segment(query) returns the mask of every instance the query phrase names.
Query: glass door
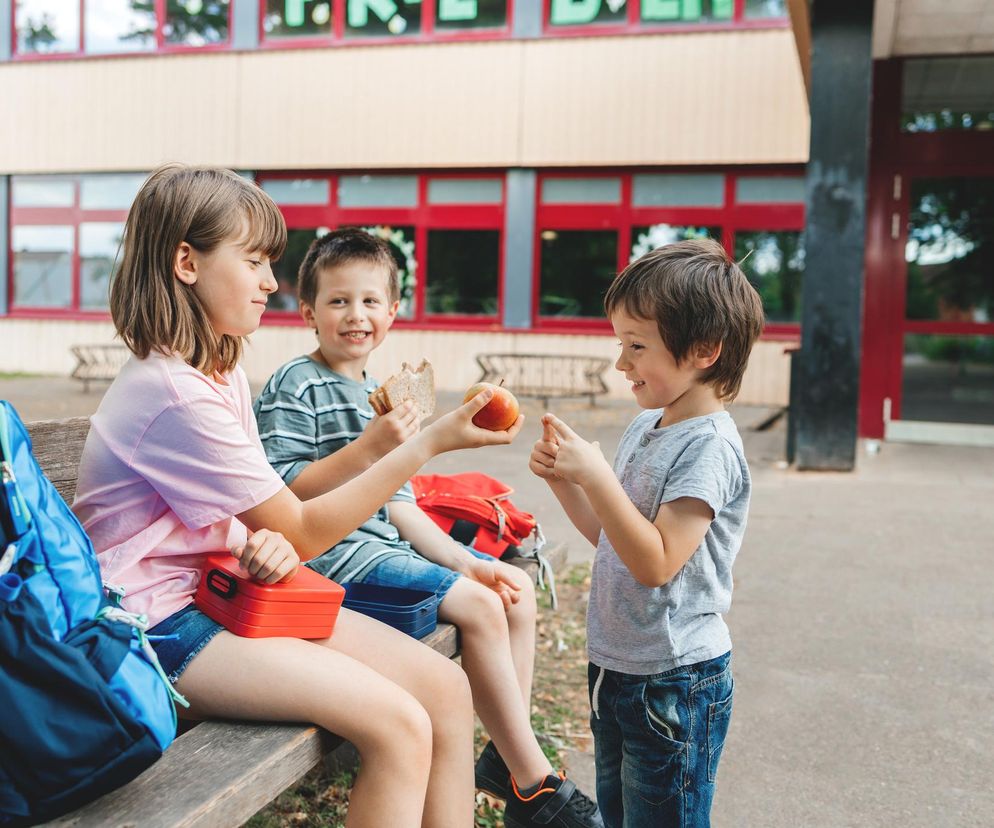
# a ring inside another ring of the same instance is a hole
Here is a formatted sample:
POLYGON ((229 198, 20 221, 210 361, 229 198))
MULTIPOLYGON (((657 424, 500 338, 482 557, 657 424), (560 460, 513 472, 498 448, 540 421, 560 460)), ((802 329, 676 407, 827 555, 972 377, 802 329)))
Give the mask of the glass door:
POLYGON ((969 434, 978 437, 978 427, 987 427, 994 442, 994 177, 990 176, 915 177, 909 181, 907 238, 905 248, 906 274, 902 336, 900 399, 886 436, 901 439, 942 439, 944 434, 953 443, 969 434))

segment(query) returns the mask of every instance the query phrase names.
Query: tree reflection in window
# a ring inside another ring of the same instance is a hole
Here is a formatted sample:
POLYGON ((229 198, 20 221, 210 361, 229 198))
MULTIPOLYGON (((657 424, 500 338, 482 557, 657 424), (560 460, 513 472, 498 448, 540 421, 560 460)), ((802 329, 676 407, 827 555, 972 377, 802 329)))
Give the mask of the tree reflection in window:
POLYGON ((741 262, 742 269, 761 297, 768 322, 798 322, 800 318, 800 294, 805 258, 802 234, 798 231, 741 231, 736 233, 734 253, 735 259, 741 262))
POLYGON ((906 316, 910 319, 989 322, 994 312, 994 178, 938 178, 913 180, 911 192, 911 206, 906 256, 908 262, 906 316))

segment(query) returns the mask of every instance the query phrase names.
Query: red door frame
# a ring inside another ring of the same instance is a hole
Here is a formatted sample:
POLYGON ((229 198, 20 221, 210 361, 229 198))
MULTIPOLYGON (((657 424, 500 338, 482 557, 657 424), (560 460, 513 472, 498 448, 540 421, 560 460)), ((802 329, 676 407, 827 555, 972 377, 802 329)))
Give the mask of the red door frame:
POLYGON ((994 132, 946 131, 927 133, 909 133, 900 131, 903 59, 875 62, 874 71, 868 188, 861 375, 860 380, 859 435, 878 439, 884 436, 884 405, 890 399, 890 419, 900 419, 904 338, 906 332, 957 335, 994 335, 994 323, 956 323, 905 319, 907 269, 905 259, 910 207, 910 182, 914 177, 965 176, 994 176, 994 132))

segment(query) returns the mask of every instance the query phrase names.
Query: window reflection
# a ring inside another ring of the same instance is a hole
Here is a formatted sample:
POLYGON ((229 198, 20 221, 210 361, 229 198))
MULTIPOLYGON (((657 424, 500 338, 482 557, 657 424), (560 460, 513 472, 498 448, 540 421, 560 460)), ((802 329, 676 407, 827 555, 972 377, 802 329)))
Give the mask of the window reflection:
POLYGON ((156 21, 154 3, 137 0, 85 0, 84 50, 88 53, 112 53, 154 50, 156 45, 155 38, 156 21))
POLYGON ((500 253, 499 249, 500 235, 499 230, 430 230, 428 234, 428 251, 426 295, 426 311, 433 314, 496 315, 500 253))
MULTIPOLYGON (((166 11, 166 18, 163 24, 163 33, 166 43, 173 45, 183 45, 195 47, 226 42, 229 35, 229 0, 167 0, 166 11)), ((133 2, 142 2, 151 4, 151 0, 133 0, 133 2)))
POLYGON ((272 37, 295 37, 328 35, 331 31, 331 0, 267 0, 263 26, 265 33, 272 37))
POLYGON ((79 232, 80 260, 80 306, 85 309, 106 309, 109 304, 109 288, 115 262, 123 234, 123 222, 89 222, 80 224, 79 232))
POLYGON ((25 225, 12 227, 14 291, 14 304, 21 307, 68 308, 72 302, 72 259, 74 228, 70 226, 25 225))
POLYGON ((77 52, 79 48, 80 26, 80 0, 17 0, 15 23, 17 34, 17 50, 21 53, 40 53, 77 52))
POLYGON ((720 228, 715 226, 705 227, 672 225, 664 223, 645 226, 636 226, 632 228, 632 237, 629 261, 634 261, 643 255, 657 248, 682 240, 702 238, 712 238, 720 241, 721 233, 720 228))
POLYGON ((906 318, 963 322, 989 322, 994 312, 994 178, 938 178, 912 180, 911 207, 906 255, 908 266, 906 318))
POLYGON ((788 231, 770 232, 755 231, 736 233, 734 256, 740 262, 744 272, 761 297, 768 322, 800 322, 800 290, 805 258, 802 235, 800 231, 788 231))
POLYGON ((904 343, 901 420, 969 423, 994 425, 994 337, 960 337, 936 335, 906 335, 904 343))
POLYGON ((410 318, 414 316, 415 308, 415 299, 414 295, 417 276, 417 264, 415 246, 415 227, 409 226, 374 225, 362 227, 365 231, 387 242, 397 264, 401 290, 400 307, 398 313, 398 318, 410 318))
POLYGON ((618 233, 614 231, 564 230, 545 229, 541 233, 541 288, 539 314, 545 316, 590 317, 603 318, 603 298, 617 271, 618 233))

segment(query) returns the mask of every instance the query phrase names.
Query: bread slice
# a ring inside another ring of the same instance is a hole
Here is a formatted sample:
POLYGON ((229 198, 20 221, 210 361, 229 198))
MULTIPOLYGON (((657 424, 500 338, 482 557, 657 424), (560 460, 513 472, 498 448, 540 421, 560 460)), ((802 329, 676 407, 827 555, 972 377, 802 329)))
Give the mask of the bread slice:
POLYGON ((375 412, 381 416, 392 410, 408 399, 412 399, 417 404, 419 421, 434 414, 435 402, 434 373, 431 365, 427 360, 423 360, 415 370, 407 362, 403 363, 401 371, 393 375, 371 394, 368 399, 375 412))

